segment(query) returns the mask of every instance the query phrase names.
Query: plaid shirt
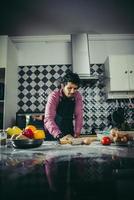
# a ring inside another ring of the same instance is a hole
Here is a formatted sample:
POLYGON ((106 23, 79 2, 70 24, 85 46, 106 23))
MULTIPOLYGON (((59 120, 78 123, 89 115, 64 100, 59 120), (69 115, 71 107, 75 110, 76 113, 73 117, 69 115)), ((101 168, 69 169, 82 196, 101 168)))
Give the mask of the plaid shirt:
MULTIPOLYGON (((47 130, 55 137, 62 132, 60 130, 55 121, 56 114, 57 108, 60 100, 61 99, 59 98, 63 96, 62 92, 62 88, 61 90, 56 90, 51 93, 48 98, 48 100, 46 106, 45 112, 44 125, 47 130)), ((76 92, 74 95, 75 101, 74 122, 74 133, 76 134, 80 134, 83 124, 83 103, 81 94, 77 91, 76 92)))

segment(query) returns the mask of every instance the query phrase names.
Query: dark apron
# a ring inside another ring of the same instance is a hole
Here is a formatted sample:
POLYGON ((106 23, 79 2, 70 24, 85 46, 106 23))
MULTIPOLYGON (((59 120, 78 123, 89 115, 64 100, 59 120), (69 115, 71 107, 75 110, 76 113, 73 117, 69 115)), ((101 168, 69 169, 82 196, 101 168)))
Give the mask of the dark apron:
MULTIPOLYGON (((72 134, 73 136, 74 131, 73 122, 73 118, 75 107, 75 99, 73 98, 68 98, 64 96, 62 97, 60 97, 60 99, 56 112, 55 122, 58 126, 63 135, 72 134)), ((55 140, 53 136, 48 132, 49 131, 45 129, 46 135, 45 141, 46 140, 53 140, 51 141, 55 140)))
POLYGON ((73 134, 74 133, 73 118, 75 106, 75 99, 73 98, 68 98, 64 96, 62 97, 60 97, 59 106, 58 104, 56 116, 55 119, 55 121, 63 135, 69 134, 73 134))

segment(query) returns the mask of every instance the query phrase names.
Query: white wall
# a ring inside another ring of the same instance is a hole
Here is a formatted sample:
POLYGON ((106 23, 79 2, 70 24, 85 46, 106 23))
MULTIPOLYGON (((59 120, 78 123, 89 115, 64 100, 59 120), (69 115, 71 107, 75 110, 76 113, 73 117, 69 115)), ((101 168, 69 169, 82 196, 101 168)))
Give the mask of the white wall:
POLYGON ((11 41, 12 40, 8 39, 7 56, 7 66, 6 70, 5 85, 5 100, 4 115, 5 113, 4 122, 4 128, 10 127, 15 120, 16 119, 17 105, 17 99, 18 93, 17 95, 18 81, 18 75, 17 77, 18 72, 17 69, 18 71, 17 65, 18 67, 17 56, 17 51, 15 47, 11 41))
POLYGON ((44 36, 42 40, 42 37, 23 37, 20 41, 20 38, 19 37, 13 40, 18 50, 18 62, 19 66, 26 65, 40 65, 59 64, 71 64, 71 56, 70 45, 69 36, 50 36, 46 37, 44 36))
POLYGON ((3 36, 5 35, 1 36, 0 37, 0 68, 6 68, 7 62, 7 46, 8 36, 3 36))
POLYGON ((104 63, 105 60, 108 55, 112 55, 129 54, 134 54, 134 35, 98 35, 89 35, 89 41, 90 59, 90 63, 93 64, 99 64, 104 63))
MULTIPOLYGON (((30 36, 26 37, 13 37, 11 38, 12 40, 15 44, 18 50, 18 64, 19 66, 24 65, 38 65, 59 64, 71 64, 71 40, 70 35, 63 35, 59 36, 48 36, 34 37, 30 36)), ((105 60, 108 55, 115 54, 134 54, 134 35, 127 35, 129 34, 121 35, 101 35, 97 34, 99 35, 88 35, 89 40, 90 62, 92 64, 99 64, 104 63, 105 60)))

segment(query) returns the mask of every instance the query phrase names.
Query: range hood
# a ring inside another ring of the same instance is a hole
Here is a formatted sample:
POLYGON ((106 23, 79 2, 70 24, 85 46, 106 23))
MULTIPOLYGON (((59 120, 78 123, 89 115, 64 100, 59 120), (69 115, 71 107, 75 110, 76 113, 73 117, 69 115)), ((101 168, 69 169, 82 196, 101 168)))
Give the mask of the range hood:
POLYGON ((94 76, 90 74, 90 59, 89 52, 88 35, 85 33, 80 33, 78 34, 72 34, 71 37, 72 55, 72 68, 73 72, 78 74, 80 78, 80 79, 84 80, 88 80, 86 81, 93 79, 93 80, 97 80, 99 78, 96 76, 94 76))

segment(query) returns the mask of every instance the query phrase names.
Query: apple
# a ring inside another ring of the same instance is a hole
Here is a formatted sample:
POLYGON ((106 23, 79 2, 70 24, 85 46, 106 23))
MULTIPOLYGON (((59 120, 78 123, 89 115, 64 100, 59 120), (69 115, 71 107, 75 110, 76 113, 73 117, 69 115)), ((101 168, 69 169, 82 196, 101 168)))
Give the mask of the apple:
POLYGON ((111 144, 111 140, 108 136, 104 136, 101 140, 101 144, 106 145, 110 145, 111 144))
POLYGON ((29 139, 33 139, 34 137, 33 131, 30 129, 24 129, 22 133, 22 135, 23 135, 29 138, 29 139))

